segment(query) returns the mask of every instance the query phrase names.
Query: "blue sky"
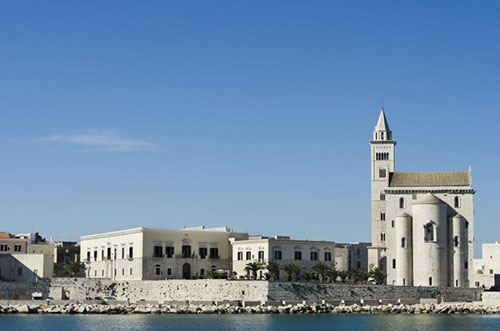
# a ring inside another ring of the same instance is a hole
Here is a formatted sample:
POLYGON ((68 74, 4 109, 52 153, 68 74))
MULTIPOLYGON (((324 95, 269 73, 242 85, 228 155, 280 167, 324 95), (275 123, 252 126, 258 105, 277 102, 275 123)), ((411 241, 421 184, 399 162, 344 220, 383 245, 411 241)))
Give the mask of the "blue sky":
POLYGON ((499 152, 500 3, 496 2, 429 1, 409 2, 373 1, 229 1, 1 1, 0 6, 0 185, 0 228, 12 232, 38 231, 60 239, 77 239, 79 235, 138 226, 175 228, 194 225, 225 226, 255 234, 288 234, 298 238, 350 241, 370 239, 369 140, 383 102, 397 145, 397 171, 465 170, 471 162, 476 193, 476 240, 481 243, 500 239, 497 207, 500 195, 499 152))

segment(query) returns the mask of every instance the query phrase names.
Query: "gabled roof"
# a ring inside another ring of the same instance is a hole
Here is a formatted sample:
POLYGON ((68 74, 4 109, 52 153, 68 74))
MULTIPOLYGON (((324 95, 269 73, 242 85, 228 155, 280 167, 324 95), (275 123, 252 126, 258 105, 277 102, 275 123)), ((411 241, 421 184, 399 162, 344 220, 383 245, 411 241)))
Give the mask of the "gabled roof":
POLYGON ((472 184, 471 177, 469 172, 396 172, 390 173, 389 180, 389 187, 420 187, 443 186, 471 186, 472 184))

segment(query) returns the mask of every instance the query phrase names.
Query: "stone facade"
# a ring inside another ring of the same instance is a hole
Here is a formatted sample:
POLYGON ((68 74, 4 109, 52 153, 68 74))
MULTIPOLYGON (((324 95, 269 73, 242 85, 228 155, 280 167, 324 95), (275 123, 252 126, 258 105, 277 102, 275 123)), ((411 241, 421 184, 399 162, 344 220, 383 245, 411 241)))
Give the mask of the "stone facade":
MULTIPOLYGON (((247 239, 231 239, 233 260, 232 265, 233 273, 240 278, 248 278, 252 276, 245 268, 249 262, 258 262, 266 264, 270 262, 275 262, 284 265, 293 263, 299 265, 303 271, 311 271, 313 265, 320 262, 333 266, 335 253, 335 243, 326 241, 293 240, 289 237, 281 236, 268 237, 260 236, 254 236, 247 239)), ((285 280, 289 277, 285 272, 280 270, 278 279, 285 280)), ((262 278, 266 270, 261 270, 257 276, 258 278, 262 278)))
POLYGON ((53 255, 43 254, 13 254, 11 255, 0 255, 0 279, 5 281, 20 282, 36 282, 41 278, 48 278, 53 276, 53 255))
POLYGON ((242 233, 235 233, 224 227, 220 228, 206 229, 202 227, 196 228, 186 228, 177 230, 138 228, 86 236, 81 236, 81 260, 87 265, 86 274, 87 278, 94 278, 118 280, 144 280, 187 279, 198 276, 202 277, 207 270, 224 270, 227 274, 230 270, 232 258, 229 238, 245 238, 249 235, 242 233))
POLYGON ((480 287, 489 288, 493 287, 500 290, 500 242, 496 242, 494 243, 486 243, 482 245, 482 258, 478 259, 474 259, 473 271, 474 273, 474 287, 480 287))
POLYGON ((473 250, 474 206, 471 170, 464 172, 406 173, 395 171, 395 150, 396 142, 393 138, 382 108, 371 145, 372 213, 372 243, 368 255, 370 268, 377 266, 387 271, 387 283, 394 285, 440 286, 471 287, 473 250))
POLYGON ((188 280, 140 281, 122 281, 114 282, 109 280, 73 278, 55 278, 42 280, 36 284, 0 282, 0 300, 30 300, 32 292, 40 292, 57 300, 63 299, 77 301, 84 301, 88 298, 111 296, 115 297, 118 301, 166 303, 207 302, 231 302, 235 303, 239 301, 264 303, 299 302, 305 301, 310 302, 338 302, 342 300, 353 303, 362 300, 382 300, 386 302, 396 302, 400 299, 406 302, 417 302, 421 299, 430 298, 448 302, 468 302, 481 300, 482 289, 396 286, 372 285, 328 284, 297 282, 277 282, 242 280, 235 281, 219 280, 188 280))

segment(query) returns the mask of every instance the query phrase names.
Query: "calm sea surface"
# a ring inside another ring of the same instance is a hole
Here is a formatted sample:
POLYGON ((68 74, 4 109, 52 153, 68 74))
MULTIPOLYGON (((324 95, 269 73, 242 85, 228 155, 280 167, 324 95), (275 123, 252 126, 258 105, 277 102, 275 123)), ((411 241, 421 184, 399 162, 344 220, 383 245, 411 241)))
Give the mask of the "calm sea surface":
POLYGON ((288 330, 378 330, 382 331, 399 330, 416 330, 420 331, 433 330, 449 330, 453 331, 468 330, 478 330, 487 331, 500 330, 500 316, 468 315, 464 316, 456 315, 316 315, 294 315, 290 316, 276 315, 112 315, 108 316, 94 315, 79 315, 75 316, 59 315, 0 315, 0 330, 14 330, 19 331, 30 330, 52 330, 56 331, 63 330, 191 330, 211 331, 216 330, 288 330))

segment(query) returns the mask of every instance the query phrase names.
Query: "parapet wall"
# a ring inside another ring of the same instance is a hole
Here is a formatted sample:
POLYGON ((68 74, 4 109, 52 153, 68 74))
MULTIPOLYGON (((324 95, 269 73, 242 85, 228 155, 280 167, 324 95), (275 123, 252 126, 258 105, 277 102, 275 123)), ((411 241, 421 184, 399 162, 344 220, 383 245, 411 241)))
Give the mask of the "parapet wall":
POLYGON ((395 301, 399 299, 417 302, 421 299, 435 299, 446 302, 469 302, 481 300, 482 289, 461 288, 416 287, 377 285, 325 284, 315 283, 293 282, 276 282, 245 280, 170 280, 148 281, 118 281, 78 278, 54 278, 41 280, 37 283, 22 283, 0 282, 0 300, 5 299, 30 300, 32 292, 42 292, 45 297, 49 296, 57 300, 72 300, 83 301, 89 298, 112 296, 121 301, 137 302, 143 300, 163 303, 176 301, 207 302, 213 301, 294 302, 319 302, 323 300, 330 302, 343 301, 358 302, 362 300, 384 300, 395 301))

